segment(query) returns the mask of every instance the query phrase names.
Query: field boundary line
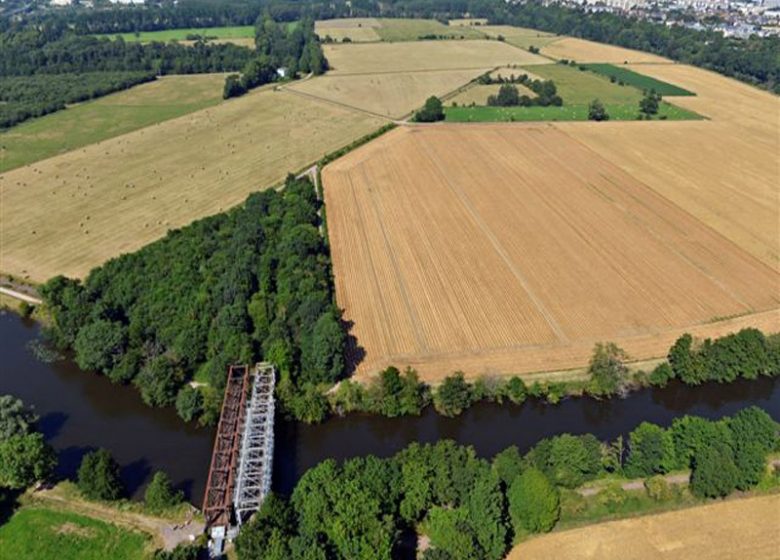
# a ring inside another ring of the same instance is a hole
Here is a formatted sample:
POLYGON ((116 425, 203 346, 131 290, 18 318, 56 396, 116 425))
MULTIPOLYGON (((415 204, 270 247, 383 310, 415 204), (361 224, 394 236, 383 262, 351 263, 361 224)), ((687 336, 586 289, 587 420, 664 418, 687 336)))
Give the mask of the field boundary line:
POLYGON ((377 113, 341 102, 329 99, 288 87, 284 87, 280 86, 277 91, 289 93, 321 102, 331 104, 349 110, 362 113, 388 121, 397 122, 396 120, 391 117, 377 113))
POLYGON ((472 218, 487 237, 494 249, 518 281, 525 292, 553 331, 560 342, 569 343, 568 338, 556 320, 531 288, 526 278, 511 260, 505 250, 488 225, 475 209, 464 192, 452 183, 436 157, 431 154, 429 146, 423 145, 422 150, 438 171, 444 182, 447 186, 456 196, 472 218))

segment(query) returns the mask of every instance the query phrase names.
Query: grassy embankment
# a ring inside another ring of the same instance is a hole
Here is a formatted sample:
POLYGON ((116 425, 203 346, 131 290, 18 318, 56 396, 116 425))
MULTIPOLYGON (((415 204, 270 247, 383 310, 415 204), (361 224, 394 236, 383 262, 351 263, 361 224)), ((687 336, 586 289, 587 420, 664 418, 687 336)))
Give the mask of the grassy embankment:
POLYGON ((223 74, 208 74, 204 75, 170 76, 95 100, 71 106, 65 110, 23 123, 0 134, 0 173, 171 119, 217 104, 222 100, 223 74))
MULTIPOLYGON (((588 119, 588 104, 596 98, 603 103, 611 120, 637 120, 639 113, 639 102, 642 98, 643 94, 640 88, 634 87, 624 80, 625 85, 611 82, 607 76, 561 64, 535 65, 530 69, 536 79, 553 80, 564 103, 561 107, 552 106, 544 107, 537 106, 527 107, 488 107, 484 99, 483 105, 463 107, 445 107, 446 120, 452 122, 552 121, 583 121, 588 119)), ((689 120, 702 118, 696 113, 662 101, 659 107, 659 111, 655 118, 669 120, 689 120)), ((644 83, 657 83, 657 87, 669 90, 676 86, 631 72, 637 76, 633 81, 644 83), (648 82, 641 82, 640 78, 647 78, 648 82)), ((521 69, 514 73, 522 73, 521 69)))

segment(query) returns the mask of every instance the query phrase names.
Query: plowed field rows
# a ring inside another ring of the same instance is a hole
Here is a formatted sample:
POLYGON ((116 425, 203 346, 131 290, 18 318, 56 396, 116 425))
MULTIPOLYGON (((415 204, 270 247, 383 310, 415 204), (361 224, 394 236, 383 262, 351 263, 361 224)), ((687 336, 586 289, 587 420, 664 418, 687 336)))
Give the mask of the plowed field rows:
MULTIPOLYGON (((718 319, 777 309, 779 273, 555 127, 534 125, 476 125, 401 128, 333 163, 323 171, 338 302, 353 325, 352 333, 365 354, 358 371, 367 374, 389 364, 416 366, 425 378, 434 379, 461 368, 468 373, 539 371, 535 353, 562 367, 573 367, 572 361, 586 361, 593 343, 600 340, 633 341, 637 359, 659 355, 653 343, 697 325, 718 326, 718 319)), ((761 320, 776 324, 778 315, 769 312, 761 320)))

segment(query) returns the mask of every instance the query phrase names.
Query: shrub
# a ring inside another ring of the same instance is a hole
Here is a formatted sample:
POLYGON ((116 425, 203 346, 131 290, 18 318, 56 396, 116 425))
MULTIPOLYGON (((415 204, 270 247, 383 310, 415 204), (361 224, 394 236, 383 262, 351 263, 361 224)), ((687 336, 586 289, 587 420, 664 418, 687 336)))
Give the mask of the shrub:
POLYGON ((194 420, 199 417, 203 410, 203 395, 198 389, 188 385, 186 385, 179 390, 175 404, 178 415, 187 422, 194 420))
POLYGON ((644 486, 648 496, 655 501, 660 502, 669 500, 673 494, 670 486, 663 476, 658 475, 645 479, 644 486))
POLYGON ((413 120, 416 122, 434 122, 443 120, 445 116, 441 100, 435 96, 431 96, 426 101, 422 109, 418 110, 415 114, 413 120))
POLYGON ((439 387, 434 396, 434 405, 437 411, 444 416, 452 417, 460 415, 472 403, 472 393, 470 385, 465 381, 463 373, 459 372, 446 378, 439 387))

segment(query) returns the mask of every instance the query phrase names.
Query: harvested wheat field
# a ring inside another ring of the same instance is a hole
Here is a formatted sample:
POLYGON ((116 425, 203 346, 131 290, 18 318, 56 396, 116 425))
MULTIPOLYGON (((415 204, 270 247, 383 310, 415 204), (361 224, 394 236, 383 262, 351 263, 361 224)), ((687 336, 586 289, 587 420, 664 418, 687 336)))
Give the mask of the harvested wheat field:
POLYGON ((0 271, 39 282, 57 274, 80 277, 109 258, 132 251, 164 235, 166 231, 226 209, 242 201, 250 192, 271 186, 293 171, 381 126, 382 120, 285 92, 266 89, 172 120, 104 141, 0 175, 0 237, 2 241, 0 271))
POLYGON ((329 73, 333 75, 391 72, 404 72, 428 70, 476 70, 499 66, 550 63, 549 59, 520 50, 502 42, 485 40, 470 40, 466 41, 432 41, 360 44, 327 44, 322 47, 332 69, 329 73))
POLYGON ((338 305, 343 308, 363 357, 357 372, 366 376, 390 364, 416 367, 424 379, 434 381, 459 369, 470 375, 527 372, 573 368, 586 363, 595 342, 611 340, 623 345, 635 360, 661 356, 677 335, 701 326, 697 333, 724 330, 719 318, 740 316, 727 327, 758 323, 769 331, 780 329, 778 273, 620 169, 551 125, 513 125, 401 127, 326 167, 323 174, 338 305))
POLYGON ((674 103, 705 116, 711 120, 679 122, 611 122, 601 126, 585 123, 576 126, 561 123, 556 126, 592 149, 741 247, 777 270, 780 265, 780 105, 776 96, 711 72, 683 65, 634 65, 633 70, 689 89, 698 95, 694 97, 674 97, 674 103))
POLYGON ((780 556, 780 494, 720 502, 682 510, 599 524, 537 537, 515 547, 508 555, 507 560, 556 560, 564 558, 569 560, 686 560, 697 558, 712 560, 777 560, 780 556))
POLYGON ((330 101, 347 105, 387 117, 401 117, 420 107, 430 95, 442 96, 459 88, 490 68, 476 70, 465 70, 395 73, 367 74, 335 76, 326 75, 291 85, 290 89, 330 101))
POLYGON ((315 22, 315 32, 323 39, 328 36, 337 41, 342 41, 346 38, 353 42, 367 42, 380 41, 380 38, 375 29, 381 26, 380 22, 375 18, 352 18, 350 19, 341 19, 321 20, 315 22))
POLYGON ((548 43, 541 48, 541 54, 557 59, 566 59, 586 63, 595 63, 600 62, 621 64, 625 62, 632 63, 672 63, 668 59, 649 53, 606 44, 598 43, 582 39, 570 37, 565 37, 548 43))
POLYGON ((531 46, 542 47, 552 42, 560 39, 560 36, 533 29, 523 28, 506 25, 487 25, 477 28, 491 38, 495 38, 502 36, 506 42, 516 47, 526 49, 531 46))

